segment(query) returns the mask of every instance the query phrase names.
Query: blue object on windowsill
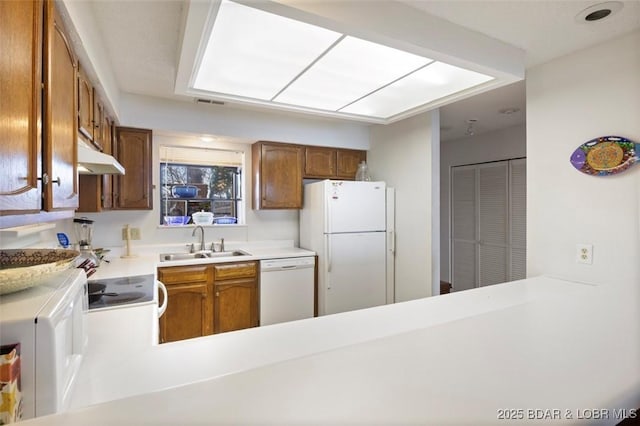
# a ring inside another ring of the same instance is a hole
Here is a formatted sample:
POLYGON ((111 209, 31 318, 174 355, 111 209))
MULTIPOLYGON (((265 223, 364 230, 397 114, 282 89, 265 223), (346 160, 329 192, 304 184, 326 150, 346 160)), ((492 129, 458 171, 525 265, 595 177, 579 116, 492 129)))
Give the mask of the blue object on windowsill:
POLYGON ((70 244, 68 237, 65 233, 57 233, 57 236, 59 244, 64 248, 68 248, 70 244))
POLYGON ((164 216, 164 219, 165 225, 174 226, 185 225, 189 223, 191 216, 164 216))

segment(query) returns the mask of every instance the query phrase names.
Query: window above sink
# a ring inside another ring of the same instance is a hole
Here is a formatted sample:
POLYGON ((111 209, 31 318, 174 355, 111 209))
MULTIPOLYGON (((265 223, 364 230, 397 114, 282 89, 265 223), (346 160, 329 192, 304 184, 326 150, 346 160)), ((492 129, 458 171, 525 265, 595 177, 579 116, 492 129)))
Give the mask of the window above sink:
POLYGON ((193 147, 160 146, 160 225, 177 226, 193 224, 192 214, 203 211, 213 213, 213 224, 232 224, 243 223, 244 201, 242 193, 244 154, 241 152, 193 147))

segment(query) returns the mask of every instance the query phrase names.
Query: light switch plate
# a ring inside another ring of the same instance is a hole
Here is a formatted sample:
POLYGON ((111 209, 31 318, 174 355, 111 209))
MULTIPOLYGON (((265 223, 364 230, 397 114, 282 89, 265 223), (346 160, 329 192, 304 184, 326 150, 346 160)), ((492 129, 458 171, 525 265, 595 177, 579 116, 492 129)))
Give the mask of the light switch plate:
POLYGON ((593 245, 589 244, 576 244, 576 262, 583 264, 593 264, 593 245))

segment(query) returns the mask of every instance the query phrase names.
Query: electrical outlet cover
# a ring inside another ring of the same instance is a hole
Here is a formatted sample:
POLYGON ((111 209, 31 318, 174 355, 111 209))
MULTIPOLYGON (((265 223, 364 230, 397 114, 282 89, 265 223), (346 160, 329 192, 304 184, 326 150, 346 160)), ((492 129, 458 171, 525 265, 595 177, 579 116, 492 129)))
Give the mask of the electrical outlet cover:
POLYGON ((583 264, 593 264, 593 245, 589 244, 576 244, 576 262, 583 264))

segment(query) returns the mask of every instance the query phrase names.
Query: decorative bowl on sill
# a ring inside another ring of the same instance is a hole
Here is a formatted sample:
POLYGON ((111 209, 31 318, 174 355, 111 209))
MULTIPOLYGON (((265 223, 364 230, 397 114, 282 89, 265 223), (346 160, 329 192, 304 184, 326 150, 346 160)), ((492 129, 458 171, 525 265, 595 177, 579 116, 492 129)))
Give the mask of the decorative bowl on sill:
POLYGON ((164 221, 165 225, 174 226, 187 225, 190 219, 190 216, 164 216, 164 221))
POLYGON ((174 185, 171 190, 173 197, 180 198, 195 198, 200 190, 196 186, 190 185, 174 185))
POLYGON ((0 251, 0 294, 7 294, 45 283, 51 274, 70 268, 73 264, 75 259, 80 255, 79 251, 63 249, 5 249, 0 251))
POLYGON ((214 223, 217 224, 233 224, 237 223, 237 218, 233 217, 225 216, 221 217, 214 218, 214 223))
POLYGON ((193 223, 196 225, 209 225, 213 224, 214 220, 213 214, 214 213, 201 211, 202 212, 197 212, 192 214, 193 223))

